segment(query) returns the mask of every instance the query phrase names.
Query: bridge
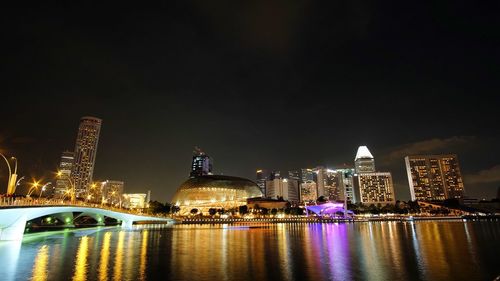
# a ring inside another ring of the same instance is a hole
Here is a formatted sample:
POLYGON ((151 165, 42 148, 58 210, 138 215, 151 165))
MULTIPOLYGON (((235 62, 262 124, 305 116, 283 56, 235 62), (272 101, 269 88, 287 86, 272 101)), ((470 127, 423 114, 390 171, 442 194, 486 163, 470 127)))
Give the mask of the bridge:
POLYGON ((74 227, 73 221, 77 218, 83 216, 91 217, 97 221, 98 225, 104 225, 105 216, 121 221, 121 227, 130 228, 134 222, 161 222, 165 223, 174 222, 172 219, 138 214, 130 213, 124 210, 108 209, 97 207, 73 205, 54 205, 50 206, 42 205, 39 206, 6 206, 0 208, 0 240, 21 240, 22 238, 28 221, 46 216, 53 216, 62 222, 65 222, 63 226, 74 227), (78 216, 74 217, 75 212, 78 216))

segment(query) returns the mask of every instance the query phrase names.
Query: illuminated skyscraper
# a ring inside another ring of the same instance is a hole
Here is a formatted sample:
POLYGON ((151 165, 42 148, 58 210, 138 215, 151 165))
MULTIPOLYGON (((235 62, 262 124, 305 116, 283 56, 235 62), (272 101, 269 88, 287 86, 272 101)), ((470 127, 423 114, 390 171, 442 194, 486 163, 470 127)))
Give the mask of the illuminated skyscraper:
POLYGON ((74 163, 71 172, 71 178, 75 186, 75 191, 76 197, 85 197, 88 190, 92 182, 93 173, 99 137, 102 121, 101 119, 93 117, 82 117, 80 121, 76 142, 74 156, 74 163))
POLYGON ((358 173, 366 173, 375 172, 375 163, 373 155, 370 152, 366 146, 360 146, 357 151, 355 158, 355 172, 358 173))
POLYGON ((362 173, 354 175, 354 180, 356 184, 355 192, 356 194, 355 196, 357 201, 366 204, 395 204, 395 197, 393 183, 391 173, 387 172, 375 172, 373 173, 362 173))
POLYGON ((300 184, 300 201, 302 202, 309 203, 315 203, 318 197, 317 194, 317 187, 315 182, 311 180, 309 182, 309 180, 300 184))
MULTIPOLYGON (((357 151, 355 158, 355 164, 354 175, 352 178, 353 187, 352 202, 368 204, 395 204, 395 197, 392 176, 390 172, 376 172, 374 158, 366 146, 360 146, 357 151)), ((347 175, 346 184, 349 185, 350 180, 348 179, 349 175, 347 175)))
POLYGON ((345 168, 343 169, 338 169, 334 170, 337 176, 336 177, 337 183, 336 183, 338 191, 336 192, 337 198, 336 200, 342 201, 347 198, 347 202, 356 203, 354 195, 354 185, 353 181, 354 169, 345 168))
POLYGON ((317 185, 317 193, 318 197, 323 196, 327 196, 326 191, 325 193, 326 175, 327 169, 321 166, 319 166, 314 169, 313 170, 315 174, 314 175, 314 179, 317 185))
POLYGON ((55 190, 55 194, 56 196, 60 196, 64 194, 66 190, 67 189, 71 187, 68 178, 70 178, 71 172, 73 166, 74 160, 74 153, 70 151, 65 151, 62 153, 58 172, 59 171, 61 173, 61 177, 58 178, 56 182, 55 190))
POLYGON ((212 175, 212 161, 209 156, 205 154, 202 150, 197 147, 196 146, 194 152, 193 150, 194 155, 193 155, 191 171, 190 176, 192 178, 200 176, 211 175, 212 175))
POLYGON ((259 187, 260 191, 261 189, 262 194, 265 194, 266 186, 266 182, 268 178, 269 175, 268 175, 267 171, 261 169, 256 171, 256 182, 259 187))
POLYGON ((464 193, 464 186, 461 174, 457 155, 417 155, 415 156, 406 156, 405 159, 407 173, 410 187, 411 199, 425 201, 451 199, 453 198, 458 199, 463 197, 464 193))

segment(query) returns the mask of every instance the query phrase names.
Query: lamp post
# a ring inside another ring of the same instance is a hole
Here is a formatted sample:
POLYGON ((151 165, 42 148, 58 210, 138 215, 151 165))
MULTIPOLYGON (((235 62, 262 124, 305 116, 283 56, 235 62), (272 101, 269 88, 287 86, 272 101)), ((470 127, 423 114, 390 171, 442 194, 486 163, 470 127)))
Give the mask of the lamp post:
POLYGON ((34 190, 38 189, 38 188, 40 185, 38 181, 34 181, 32 184, 32 185, 28 191, 27 196, 30 196, 33 192, 34 190))
POLYGON ((64 174, 60 171, 58 171, 57 174, 57 176, 63 179, 68 181, 70 185, 69 191, 68 189, 66 193, 70 193, 71 197, 71 202, 74 203, 76 198, 75 195, 75 187, 74 183, 71 179, 71 178, 64 174))
POLYGON ((42 186, 39 196, 40 199, 42 195, 42 194, 46 189, 47 186, 51 185, 51 182, 48 182, 42 186))

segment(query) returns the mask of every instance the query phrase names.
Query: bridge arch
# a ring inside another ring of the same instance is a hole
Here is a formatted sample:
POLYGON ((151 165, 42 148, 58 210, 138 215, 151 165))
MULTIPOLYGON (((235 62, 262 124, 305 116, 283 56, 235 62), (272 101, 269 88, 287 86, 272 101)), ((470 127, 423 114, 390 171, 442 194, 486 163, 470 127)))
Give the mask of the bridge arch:
POLYGON ((88 214, 97 218, 104 218, 104 216, 116 219, 122 222, 122 227, 132 227, 133 222, 146 221, 169 222, 173 222, 172 219, 138 215, 105 209, 100 208, 76 206, 29 206, 4 208, 0 209, 0 240, 18 240, 22 239, 26 224, 27 221, 37 218, 52 215, 78 212, 88 214))

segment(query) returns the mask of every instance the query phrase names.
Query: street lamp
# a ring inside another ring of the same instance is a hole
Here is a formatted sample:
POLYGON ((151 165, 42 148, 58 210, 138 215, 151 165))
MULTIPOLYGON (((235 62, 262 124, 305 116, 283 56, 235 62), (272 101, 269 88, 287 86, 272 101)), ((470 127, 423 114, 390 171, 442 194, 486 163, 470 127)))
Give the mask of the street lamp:
POLYGON ((62 179, 66 180, 69 182, 70 186, 69 190, 66 191, 66 193, 70 193, 71 197, 71 202, 74 203, 76 198, 75 195, 75 187, 74 183, 71 178, 64 174, 60 171, 57 172, 57 177, 61 178, 62 179))
POLYGON ((48 182, 42 186, 39 196, 40 199, 42 195, 42 194, 46 189, 47 186, 51 185, 51 182, 48 182))
POLYGON ((34 181, 32 184, 31 188, 28 191, 27 195, 28 197, 32 194, 35 189, 38 189, 39 185, 40 187, 39 181, 34 181))

